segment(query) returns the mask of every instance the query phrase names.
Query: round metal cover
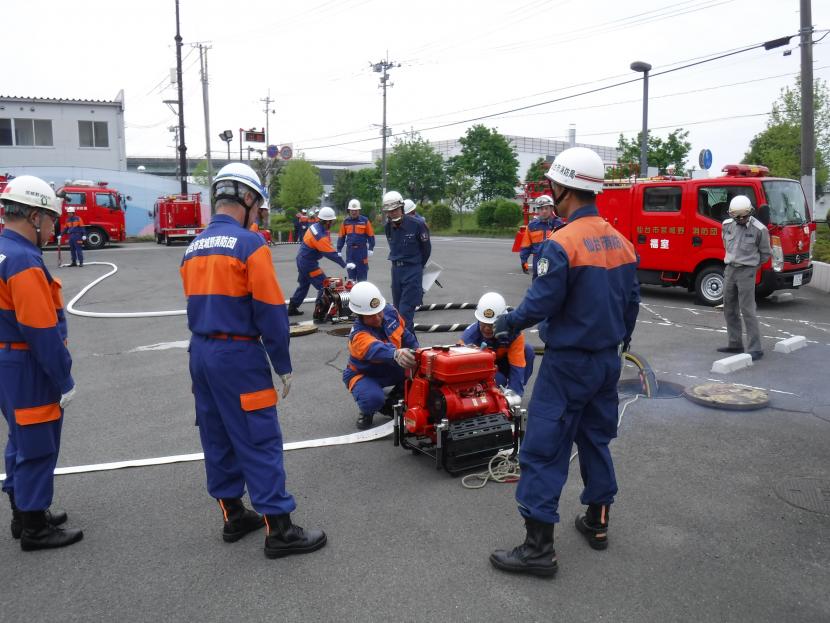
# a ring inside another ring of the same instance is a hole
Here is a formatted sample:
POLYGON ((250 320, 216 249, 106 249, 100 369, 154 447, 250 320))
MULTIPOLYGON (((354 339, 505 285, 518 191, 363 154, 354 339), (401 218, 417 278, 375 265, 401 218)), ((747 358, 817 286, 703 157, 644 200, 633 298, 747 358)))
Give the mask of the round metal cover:
POLYGON ((318 328, 311 323, 308 324, 303 323, 299 324, 294 324, 290 325, 290 337, 297 337, 312 334, 317 332, 318 328))
POLYGON ((341 337, 345 337, 349 335, 352 329, 351 324, 346 326, 335 327, 327 331, 329 335, 341 337))
POLYGON ((803 478, 789 478, 774 485, 775 492, 782 500, 795 507, 822 514, 830 515, 830 480, 826 479, 802 477, 803 478))
POLYGON ((764 408, 769 405, 769 398, 767 393, 763 390, 732 384, 716 382, 710 382, 689 388, 684 392, 684 396, 691 401, 704 406, 725 410, 752 410, 764 408))

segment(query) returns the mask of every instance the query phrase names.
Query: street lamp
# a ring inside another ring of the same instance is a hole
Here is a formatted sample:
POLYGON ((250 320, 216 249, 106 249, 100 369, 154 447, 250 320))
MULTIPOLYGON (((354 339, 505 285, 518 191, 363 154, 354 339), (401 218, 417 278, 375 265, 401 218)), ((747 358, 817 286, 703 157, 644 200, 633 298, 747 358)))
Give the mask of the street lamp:
POLYGON ((233 133, 230 129, 219 133, 219 138, 227 144, 228 160, 230 162, 230 143, 233 138, 233 133))
POLYGON ((637 72, 642 72, 644 76, 643 89, 643 117, 641 141, 640 152, 640 176, 648 176, 648 154, 647 150, 648 128, 648 75, 652 67, 648 62, 637 61, 630 64, 630 69, 637 72))

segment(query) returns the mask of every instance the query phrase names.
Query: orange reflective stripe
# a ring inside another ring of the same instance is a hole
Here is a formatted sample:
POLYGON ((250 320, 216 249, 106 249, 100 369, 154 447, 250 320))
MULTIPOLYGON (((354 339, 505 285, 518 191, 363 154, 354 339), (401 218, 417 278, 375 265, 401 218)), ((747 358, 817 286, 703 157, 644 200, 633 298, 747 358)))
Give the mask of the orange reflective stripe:
POLYGON ((349 343, 349 349, 350 353, 355 359, 362 360, 364 359, 370 347, 375 343, 379 341, 369 333, 365 331, 360 331, 352 337, 349 343))
POLYGON ((282 305, 286 302, 276 275, 269 248, 263 245, 248 257, 247 264, 248 288, 254 300, 273 305, 282 305))
POLYGON ((0 342, 0 349, 9 348, 12 350, 30 350, 30 345, 26 342, 0 342))
POLYGON ((405 321, 401 318, 399 318, 400 325, 397 327, 389 337, 390 340, 395 347, 399 349, 401 348, 402 338, 404 329, 405 321))
POLYGON ((367 221, 366 226, 366 235, 371 236, 375 236, 372 225, 370 221, 367 221))
POLYGON ((277 404, 278 398, 276 390, 273 387, 249 393, 240 394, 240 400, 241 408, 247 412, 268 408, 277 404))
POLYGON ((16 424, 23 426, 44 423, 57 420, 61 417, 61 410, 58 402, 52 404, 29 408, 15 409, 14 413, 16 424))
POLYGON ((57 316, 50 285, 43 270, 38 267, 31 267, 20 272, 9 278, 8 285, 11 291, 14 311, 17 319, 21 324, 34 328, 50 328, 57 325, 57 316))
POLYGON ((365 376, 363 374, 359 374, 351 378, 348 384, 348 390, 351 391, 356 383, 365 376))
POLYGON ((185 261, 180 269, 184 286, 185 296, 200 295, 221 295, 241 297, 250 294, 247 281, 246 270, 246 265, 235 257, 219 254, 195 256, 185 261))
POLYGON ((520 333, 516 339, 509 346, 507 354, 509 364, 518 367, 526 367, 525 350, 525 342, 524 335, 520 333))
POLYGON ((542 230, 532 230, 529 235, 531 243, 535 244, 541 242, 545 240, 545 232, 542 230))
POLYGON ((521 248, 525 248, 530 246, 531 244, 530 238, 529 235, 529 229, 530 228, 526 227, 522 237, 521 248))
POLYGON ((14 310, 14 305, 11 291, 6 281, 0 278, 0 310, 14 310))
POLYGON ((318 268, 309 272, 309 277, 313 278, 322 274, 323 274, 323 270, 319 268, 318 268))
POLYGON ((362 235, 366 233, 366 229, 365 225, 356 225, 358 226, 353 226, 353 229, 354 233, 362 235))
POLYGON ((54 305, 56 309, 62 309, 64 305, 62 294, 62 284, 60 280, 54 277, 51 286, 51 290, 52 298, 54 305))

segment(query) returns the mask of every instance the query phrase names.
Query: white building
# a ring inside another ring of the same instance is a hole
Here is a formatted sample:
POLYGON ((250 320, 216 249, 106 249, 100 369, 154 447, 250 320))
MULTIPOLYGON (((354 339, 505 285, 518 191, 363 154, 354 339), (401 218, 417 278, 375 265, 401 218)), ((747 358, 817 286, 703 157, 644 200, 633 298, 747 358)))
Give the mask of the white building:
POLYGON ((0 171, 12 167, 38 167, 63 166, 86 167, 126 172, 126 160, 124 130, 124 93, 120 90, 114 101, 80 100, 0 96, 0 171))

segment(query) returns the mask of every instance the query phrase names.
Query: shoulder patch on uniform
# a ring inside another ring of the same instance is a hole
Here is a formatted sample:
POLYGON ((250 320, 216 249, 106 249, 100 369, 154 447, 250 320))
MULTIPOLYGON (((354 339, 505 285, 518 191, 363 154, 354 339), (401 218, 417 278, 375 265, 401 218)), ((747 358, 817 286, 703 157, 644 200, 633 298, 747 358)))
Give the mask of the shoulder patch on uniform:
POLYGON ((767 229, 767 227, 761 222, 753 218, 752 220, 752 224, 757 228, 762 231, 767 229))
POLYGON ((549 260, 546 258, 541 258, 537 263, 537 272, 538 276, 542 276, 546 274, 548 270, 549 266, 549 260))
POLYGON ((734 222, 734 219, 732 218, 727 218, 721 223, 724 225, 734 222))

